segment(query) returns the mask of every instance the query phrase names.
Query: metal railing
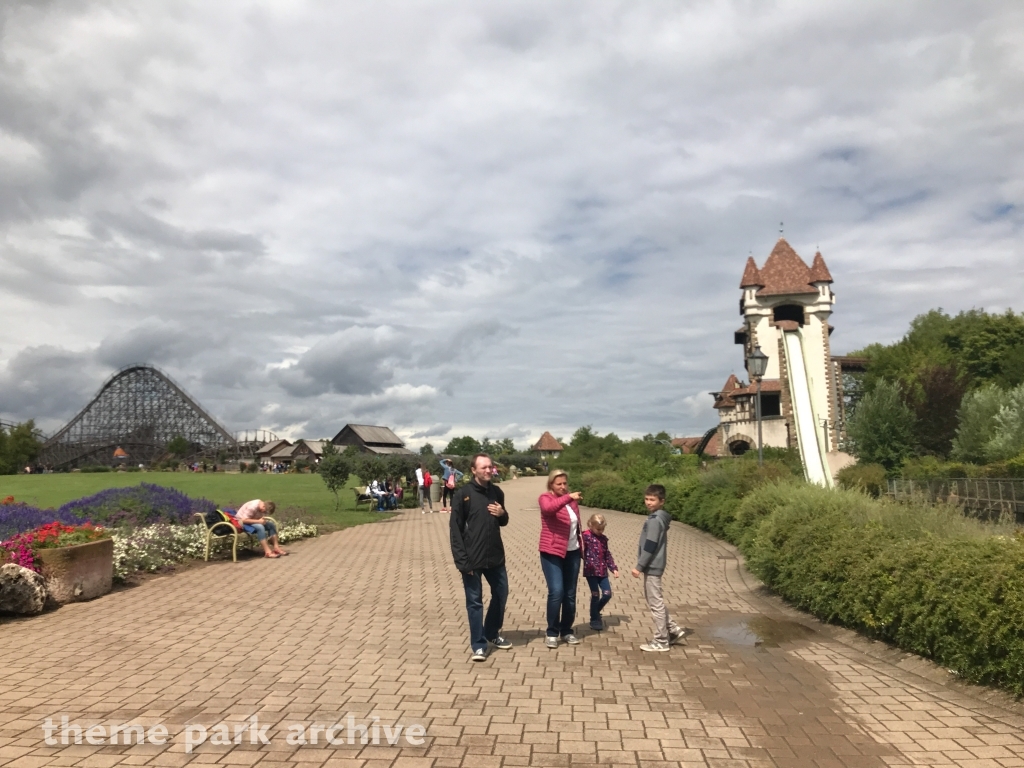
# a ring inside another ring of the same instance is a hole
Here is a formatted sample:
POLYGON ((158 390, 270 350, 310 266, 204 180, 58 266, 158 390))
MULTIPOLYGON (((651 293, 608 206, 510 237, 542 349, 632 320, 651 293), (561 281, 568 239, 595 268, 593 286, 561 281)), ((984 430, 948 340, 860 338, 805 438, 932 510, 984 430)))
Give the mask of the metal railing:
POLYGON ((1018 523, 1024 523, 1024 479, 996 478, 952 478, 927 480, 889 479, 887 494, 897 500, 924 499, 931 502, 947 503, 962 507, 967 514, 984 517, 1006 514, 1014 515, 1018 523))

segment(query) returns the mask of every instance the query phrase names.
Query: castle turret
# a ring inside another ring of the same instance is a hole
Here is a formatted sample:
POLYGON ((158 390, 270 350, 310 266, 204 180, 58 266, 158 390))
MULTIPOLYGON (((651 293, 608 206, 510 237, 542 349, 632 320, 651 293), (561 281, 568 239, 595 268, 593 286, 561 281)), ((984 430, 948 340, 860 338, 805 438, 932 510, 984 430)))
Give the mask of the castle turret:
MULTIPOLYGON (((832 329, 828 322, 835 299, 831 289, 832 277, 820 252, 816 253, 810 268, 784 239, 780 238, 763 266, 759 268, 753 258, 748 258, 740 283, 741 292, 740 311, 745 324, 735 332, 735 343, 743 345, 744 359, 758 346, 769 358, 765 375, 762 380, 762 425, 764 446, 797 447, 800 443, 799 432, 803 431, 806 447, 813 437, 818 443, 821 463, 826 453, 837 449, 837 383, 831 358, 829 338, 832 329), (803 424, 798 426, 797 412, 802 408, 794 399, 807 401, 803 407, 803 424), (797 374, 801 381, 790 381, 797 374)), ((756 447, 755 387, 730 379, 729 385, 715 396, 720 419, 721 454, 738 453, 756 447)))

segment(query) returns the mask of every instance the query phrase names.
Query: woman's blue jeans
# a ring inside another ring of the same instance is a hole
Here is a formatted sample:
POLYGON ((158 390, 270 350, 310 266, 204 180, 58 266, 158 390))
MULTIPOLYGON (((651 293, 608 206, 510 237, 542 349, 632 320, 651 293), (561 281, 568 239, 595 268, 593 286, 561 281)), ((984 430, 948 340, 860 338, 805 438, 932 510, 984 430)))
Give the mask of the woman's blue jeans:
POLYGON ((590 615, 590 619, 591 623, 601 620, 601 612, 604 607, 611 599, 612 593, 608 576, 601 577, 595 576, 586 576, 587 581, 591 592, 590 615))
POLYGON ((564 558, 547 553, 541 553, 541 562, 548 589, 547 612, 547 625, 546 636, 551 637, 563 637, 573 633, 576 611, 576 593, 582 553, 578 550, 568 552, 564 558))
POLYGON ((267 521, 266 523, 260 524, 243 524, 243 529, 248 533, 255 533, 258 539, 262 541, 268 537, 273 537, 277 535, 277 531, 273 522, 267 521))

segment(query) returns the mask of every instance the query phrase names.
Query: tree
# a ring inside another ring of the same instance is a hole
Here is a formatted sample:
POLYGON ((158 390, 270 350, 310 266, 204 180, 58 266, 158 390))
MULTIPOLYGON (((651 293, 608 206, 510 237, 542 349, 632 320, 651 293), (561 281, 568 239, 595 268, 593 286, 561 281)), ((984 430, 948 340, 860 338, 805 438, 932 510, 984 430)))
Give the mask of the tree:
POLYGON ((952 456, 961 461, 981 463, 986 462, 986 448, 995 434, 995 418, 1003 402, 1004 394, 999 388, 992 384, 965 395, 962 400, 958 413, 958 426, 952 449, 952 456))
POLYGON ((189 441, 181 435, 176 435, 167 445, 167 451, 174 456, 182 458, 189 454, 192 447, 189 441))
POLYGON ((480 453, 482 448, 481 443, 471 436, 465 436, 452 439, 444 450, 445 454, 464 456, 471 456, 475 454, 480 453))
POLYGON ((351 473, 352 467, 348 457, 339 453, 333 444, 326 442, 318 468, 318 472, 323 479, 329 491, 333 493, 336 499, 335 510, 340 508, 340 498, 339 493, 345 486, 351 473))
POLYGON ((949 455, 958 426, 957 412, 965 394, 965 385, 952 364, 940 364, 923 368, 918 375, 918 395, 909 403, 915 414, 917 426, 917 438, 923 452, 944 458, 949 455))
POLYGON ((421 456, 428 457, 434 457, 435 453, 433 446, 429 443, 425 443, 421 448, 419 452, 421 456))
POLYGON ((1003 402, 994 417, 994 435, 985 448, 986 457, 993 462, 1010 459, 1024 453, 1024 383, 1003 394, 1003 402))
POLYGON ((41 443, 38 437, 33 419, 11 427, 8 433, 0 427, 0 474, 15 474, 27 466, 31 466, 35 461, 40 451, 41 443))
POLYGON ((877 383, 873 391, 864 396, 848 426, 848 431, 856 454, 863 462, 880 464, 890 471, 902 465, 903 461, 913 455, 916 447, 915 432, 915 417, 904 401, 900 384, 882 380, 877 383))

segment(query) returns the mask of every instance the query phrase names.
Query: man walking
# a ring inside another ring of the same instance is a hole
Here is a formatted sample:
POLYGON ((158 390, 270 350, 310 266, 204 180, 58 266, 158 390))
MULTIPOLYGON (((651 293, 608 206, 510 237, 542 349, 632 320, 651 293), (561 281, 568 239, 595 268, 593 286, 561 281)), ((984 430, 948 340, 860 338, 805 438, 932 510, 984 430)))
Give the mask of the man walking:
POLYGON ((485 661, 489 647, 507 649, 512 645, 500 636, 508 593, 508 582, 505 564, 505 556, 500 528, 508 524, 508 515, 504 507, 503 491, 491 483, 493 463, 487 454, 478 454, 473 457, 471 468, 472 481, 458 489, 453 500, 450 527, 451 548, 455 564, 461 574, 465 591, 473 661, 480 662, 485 661), (483 579, 487 581, 492 594, 485 618, 483 607, 483 579))

